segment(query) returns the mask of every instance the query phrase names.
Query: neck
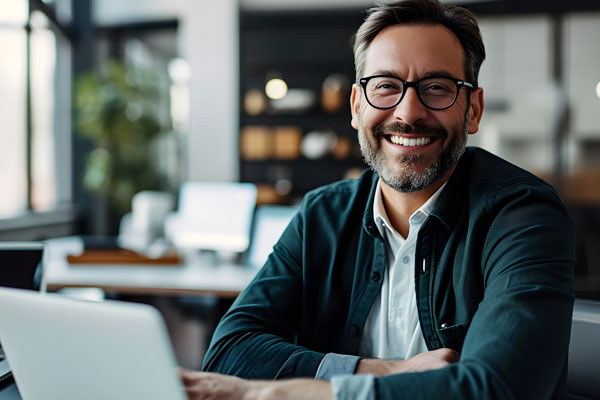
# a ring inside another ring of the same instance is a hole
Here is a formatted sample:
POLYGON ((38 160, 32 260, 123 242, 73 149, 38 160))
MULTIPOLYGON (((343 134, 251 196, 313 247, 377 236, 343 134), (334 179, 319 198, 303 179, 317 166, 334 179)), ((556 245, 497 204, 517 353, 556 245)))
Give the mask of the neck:
POLYGON ((410 216, 426 202, 444 183, 448 181, 456 166, 455 164, 446 175, 428 187, 418 192, 405 193, 397 191, 381 180, 382 199, 385 210, 390 222, 395 230, 405 238, 408 237, 410 225, 409 220, 410 216))

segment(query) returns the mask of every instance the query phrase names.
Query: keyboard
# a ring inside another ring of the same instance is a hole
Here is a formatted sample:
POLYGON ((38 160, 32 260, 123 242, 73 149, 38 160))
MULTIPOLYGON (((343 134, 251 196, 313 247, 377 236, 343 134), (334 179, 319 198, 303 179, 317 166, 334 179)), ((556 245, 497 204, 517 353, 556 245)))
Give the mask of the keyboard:
POLYGON ((0 349, 0 382, 4 381, 4 380, 12 375, 10 367, 3 351, 1 347, 0 349))

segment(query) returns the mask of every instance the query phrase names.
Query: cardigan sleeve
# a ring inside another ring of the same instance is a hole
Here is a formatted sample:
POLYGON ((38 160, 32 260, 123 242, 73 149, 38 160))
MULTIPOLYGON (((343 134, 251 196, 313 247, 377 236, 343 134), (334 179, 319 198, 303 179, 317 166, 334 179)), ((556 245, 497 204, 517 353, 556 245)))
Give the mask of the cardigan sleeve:
POLYGON ((216 328, 204 360, 203 370, 256 379, 273 379, 293 377, 314 377, 319 365, 325 354, 309 350, 294 343, 294 337, 298 327, 298 316, 300 315, 301 293, 302 209, 286 229, 263 267, 252 282, 238 297, 216 328))

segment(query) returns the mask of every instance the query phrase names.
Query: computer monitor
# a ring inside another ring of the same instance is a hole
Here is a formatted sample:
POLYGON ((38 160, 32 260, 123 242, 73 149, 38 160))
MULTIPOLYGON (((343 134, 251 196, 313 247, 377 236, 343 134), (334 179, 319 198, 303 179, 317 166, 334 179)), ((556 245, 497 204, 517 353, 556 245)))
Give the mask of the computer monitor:
MULTIPOLYGON (((39 290, 41 285, 42 273, 42 264, 44 244, 36 242, 0 242, 0 287, 6 287, 33 290, 39 290)), ((0 383, 11 376, 11 370, 0 343, 0 383)))
POLYGON ((39 290, 41 284, 42 270, 42 261, 44 246, 42 243, 34 242, 0 242, 0 286, 24 289, 39 290))
POLYGON ((299 207, 287 206, 282 206, 262 205, 257 208, 254 218, 251 242, 247 255, 247 264, 257 268, 261 268, 267 260, 269 254, 273 251, 273 247, 277 242, 287 226, 298 211, 299 207))
POLYGON ((165 222, 165 235, 178 249, 199 250, 211 250, 219 252, 226 252, 241 253, 247 250, 249 244, 250 230, 252 218, 255 209, 257 196, 257 187, 251 183, 213 182, 187 182, 181 185, 179 196, 178 210, 167 218, 165 222))

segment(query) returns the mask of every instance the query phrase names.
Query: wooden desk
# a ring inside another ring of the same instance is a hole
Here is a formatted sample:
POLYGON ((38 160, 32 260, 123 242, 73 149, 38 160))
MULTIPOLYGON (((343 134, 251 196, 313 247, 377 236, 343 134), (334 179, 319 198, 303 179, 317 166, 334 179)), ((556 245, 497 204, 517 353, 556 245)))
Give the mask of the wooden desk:
POLYGON ((207 254, 187 257, 181 266, 107 265, 69 265, 65 257, 69 254, 77 255, 83 251, 83 242, 78 236, 48 240, 44 258, 44 285, 48 291, 55 291, 65 288, 92 287, 115 293, 125 294, 164 295, 215 295, 222 298, 234 298, 247 286, 257 273, 257 269, 228 263, 217 263, 213 254, 207 254))

